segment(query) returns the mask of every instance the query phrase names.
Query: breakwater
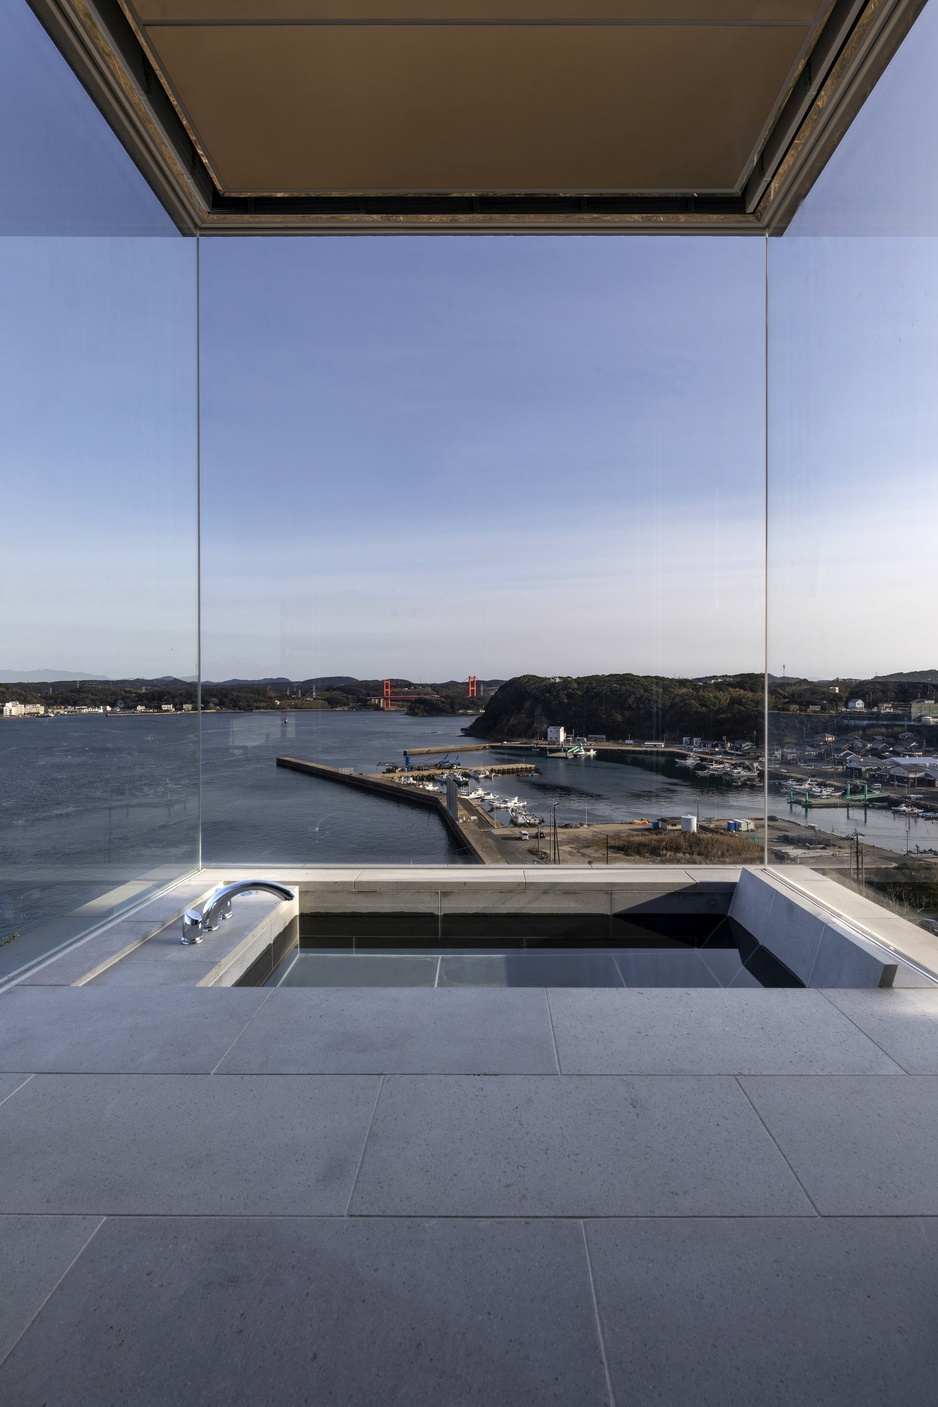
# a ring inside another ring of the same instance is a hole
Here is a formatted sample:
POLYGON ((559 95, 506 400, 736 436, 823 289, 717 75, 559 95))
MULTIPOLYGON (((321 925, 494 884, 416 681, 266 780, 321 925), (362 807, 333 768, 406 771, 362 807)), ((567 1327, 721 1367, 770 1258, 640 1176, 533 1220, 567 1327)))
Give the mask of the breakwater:
POLYGON ((478 863, 486 863, 485 857, 473 838, 449 812, 441 795, 413 787, 405 787, 401 783, 381 777, 345 770, 306 760, 283 756, 276 756, 276 765, 310 775, 322 780, 358 789, 396 801, 434 811, 449 831, 469 855, 478 863))

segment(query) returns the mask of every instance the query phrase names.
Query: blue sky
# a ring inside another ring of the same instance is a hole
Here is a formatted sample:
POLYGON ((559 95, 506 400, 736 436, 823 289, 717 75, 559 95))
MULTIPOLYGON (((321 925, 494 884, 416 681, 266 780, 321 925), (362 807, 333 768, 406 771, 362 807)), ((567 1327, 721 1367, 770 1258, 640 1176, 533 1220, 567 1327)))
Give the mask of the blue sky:
POLYGON ((633 669, 701 672, 716 654, 727 668, 758 665, 762 502, 762 244, 752 240, 435 238, 204 241, 202 251, 203 444, 205 649, 209 674, 236 660, 238 672, 428 676, 633 669))
MULTIPOLYGON (((201 253, 203 671, 207 677, 333 674, 430 678, 624 670, 687 674, 758 668, 762 662, 764 434, 764 244, 759 238, 398 238, 203 239, 201 253)), ((5 187, 23 195, 8 206, 0 255, 0 446, 6 482, 5 623, 0 634, 0 668, 187 675, 195 672, 195 241, 180 238, 21 0, 0 0, 0 156, 5 187)), ((938 128, 938 14, 933 0, 784 239, 770 241, 770 657, 772 668, 825 676, 938 665, 929 605, 938 590, 931 529, 936 507, 938 268, 934 194, 918 167, 938 128)))

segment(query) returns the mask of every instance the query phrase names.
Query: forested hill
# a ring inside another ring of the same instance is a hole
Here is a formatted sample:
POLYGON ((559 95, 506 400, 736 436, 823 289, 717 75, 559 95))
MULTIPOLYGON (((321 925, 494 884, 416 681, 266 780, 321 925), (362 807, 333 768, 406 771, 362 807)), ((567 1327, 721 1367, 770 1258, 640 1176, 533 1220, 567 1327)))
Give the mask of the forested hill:
POLYGON ((553 679, 530 675, 519 676, 502 684, 468 732, 489 739, 532 738, 543 737, 549 725, 562 725, 572 734, 601 733, 611 739, 660 739, 686 735, 751 740, 762 732, 762 675, 752 672, 709 681, 629 674, 617 674, 553 679))

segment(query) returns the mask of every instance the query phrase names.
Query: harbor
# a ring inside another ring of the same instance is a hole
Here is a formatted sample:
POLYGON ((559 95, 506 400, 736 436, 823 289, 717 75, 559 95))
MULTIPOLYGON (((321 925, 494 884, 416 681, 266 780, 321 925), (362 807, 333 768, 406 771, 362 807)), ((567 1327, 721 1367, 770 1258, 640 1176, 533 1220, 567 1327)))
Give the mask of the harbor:
POLYGON ((466 862, 490 865, 633 865, 665 863, 758 863, 767 850, 771 863, 805 862, 847 872, 859 866, 860 834, 867 865, 893 868, 903 855, 928 856, 938 848, 938 828, 928 825, 933 816, 884 788, 771 771, 769 785, 787 814, 766 817, 761 756, 738 752, 573 739, 566 746, 540 741, 422 744, 401 749, 401 761, 387 761, 374 770, 356 769, 278 755, 277 764, 414 807, 439 819, 466 862), (808 819, 815 808, 826 812, 823 826, 808 819), (510 777, 516 784, 516 796, 498 783, 510 777), (921 839, 913 839, 912 828, 922 819, 921 839))

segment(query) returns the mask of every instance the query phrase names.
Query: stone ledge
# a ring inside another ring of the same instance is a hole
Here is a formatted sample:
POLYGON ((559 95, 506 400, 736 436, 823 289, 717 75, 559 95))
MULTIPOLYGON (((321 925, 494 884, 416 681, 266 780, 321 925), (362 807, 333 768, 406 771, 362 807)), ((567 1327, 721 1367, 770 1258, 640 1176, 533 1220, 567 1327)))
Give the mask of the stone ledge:
POLYGON ((890 953, 870 942, 827 909, 769 871, 746 869, 741 873, 729 911, 730 915, 808 987, 884 987, 893 985, 899 963, 888 961, 890 953))

